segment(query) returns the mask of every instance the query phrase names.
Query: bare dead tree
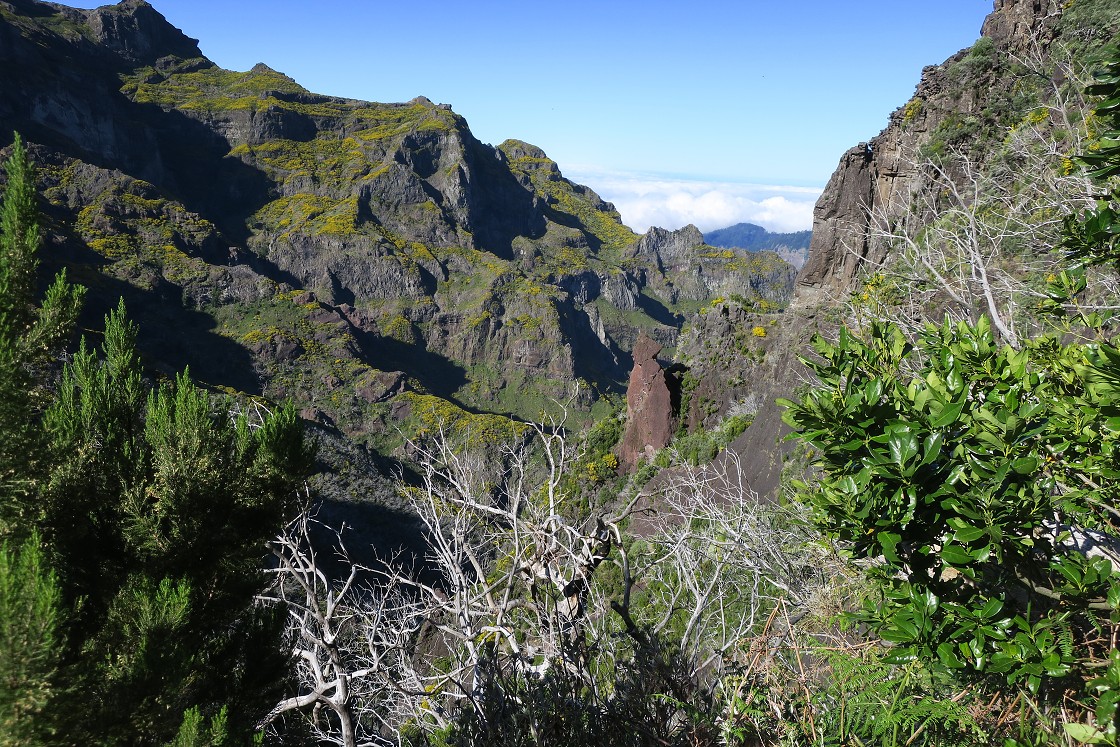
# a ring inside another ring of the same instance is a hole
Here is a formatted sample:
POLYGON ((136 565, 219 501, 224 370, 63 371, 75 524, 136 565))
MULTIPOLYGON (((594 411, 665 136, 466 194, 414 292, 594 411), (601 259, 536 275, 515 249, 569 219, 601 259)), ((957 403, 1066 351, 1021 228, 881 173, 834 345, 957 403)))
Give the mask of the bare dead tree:
POLYGON ((395 573, 391 581, 415 596, 427 629, 426 648, 434 652, 424 666, 417 666, 412 686, 448 703, 434 714, 452 713, 456 705, 472 707, 481 696, 478 672, 484 657, 527 677, 539 677, 553 667, 562 667, 593 689, 597 685, 587 670, 585 654, 588 637, 601 641, 608 634, 602 627, 603 610, 609 609, 591 579, 617 540, 620 517, 571 517, 561 485, 572 458, 558 423, 535 429, 534 450, 507 451, 508 468, 499 477, 471 451, 458 449, 443 434, 413 448, 422 470, 421 485, 404 490, 426 530, 429 547, 426 562, 428 581, 415 574, 395 573))
POLYGON ((286 641, 291 646, 299 692, 278 702, 260 724, 263 728, 292 712, 303 714, 318 742, 353 747, 386 744, 379 735, 400 725, 391 716, 400 709, 401 690, 394 683, 418 626, 412 605, 393 589, 375 588, 369 584, 370 569, 352 560, 343 542, 341 530, 326 530, 334 534, 334 562, 324 562, 312 536, 313 517, 304 511, 270 544, 276 564, 271 571, 275 580, 269 590, 258 598, 263 603, 282 606, 287 615, 286 641), (337 577, 326 569, 339 568, 337 577))
POLYGON ((797 609, 808 606, 819 588, 829 581, 823 572, 826 550, 804 521, 783 506, 761 503, 745 482, 737 456, 729 453, 726 458, 701 467, 682 465, 657 495, 661 508, 660 530, 648 539, 648 549, 640 556, 627 558, 630 568, 624 575, 627 585, 620 611, 658 635, 669 636, 698 669, 707 671, 714 687, 726 662, 741 655, 778 603, 797 609), (627 610, 632 586, 641 586, 648 601, 645 610, 627 610))
MULTIPOLYGON (((350 746, 382 744, 407 727, 429 732, 444 729, 468 712, 478 725, 491 716, 494 698, 517 698, 545 680, 571 688, 572 701, 608 714, 616 694, 611 672, 632 671, 638 660, 653 668, 648 675, 682 705, 699 689, 709 697, 718 690, 726 662, 743 658, 745 648, 781 599, 796 607, 811 598, 817 553, 804 529, 775 507, 760 505, 744 483, 736 460, 728 459, 722 468, 682 468, 654 498, 660 516, 652 535, 628 538, 623 528, 634 502, 609 515, 582 515, 565 491, 564 478, 574 458, 558 424, 535 429, 532 450, 509 448, 499 471, 487 455, 439 434, 411 446, 421 480, 401 488, 424 527, 429 550, 416 568, 387 559, 371 568, 353 561, 336 532, 330 556, 319 553, 312 540, 313 520, 304 515, 273 543, 275 584, 261 600, 285 606, 300 689, 276 705, 266 723, 300 714, 320 742, 350 746), (609 584, 598 581, 603 565, 615 565, 609 584)), ((659 704, 652 712, 669 713, 658 728, 672 730, 678 708, 659 704)))
POLYGON ((419 567, 407 566, 390 557, 370 568, 353 561, 337 531, 331 557, 323 557, 312 539, 313 520, 305 513, 272 543, 275 581, 261 601, 284 606, 289 618, 288 637, 295 659, 300 691, 277 703, 263 724, 293 713, 306 714, 308 724, 322 742, 345 745, 378 744, 408 723, 430 730, 447 727, 461 707, 475 708, 482 695, 482 661, 495 662, 522 677, 538 677, 558 666, 590 687, 596 687, 585 654, 589 639, 605 639, 604 610, 610 610, 591 580, 617 540, 619 517, 573 519, 560 486, 572 458, 558 422, 535 429, 534 450, 511 446, 504 449, 503 469, 495 469, 493 449, 472 449, 440 432, 411 448, 422 475, 419 485, 400 486, 424 527, 429 551, 419 567))

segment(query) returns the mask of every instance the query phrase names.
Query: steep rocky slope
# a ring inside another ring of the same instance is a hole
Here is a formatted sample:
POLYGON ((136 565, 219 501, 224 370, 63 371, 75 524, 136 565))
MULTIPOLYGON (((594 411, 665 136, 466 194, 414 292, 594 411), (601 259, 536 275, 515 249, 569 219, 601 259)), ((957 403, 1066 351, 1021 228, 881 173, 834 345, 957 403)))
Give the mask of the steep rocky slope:
MULTIPOLYGON (((809 257, 798 276, 793 302, 763 340, 756 341, 759 350, 752 359, 736 358, 742 379, 751 382, 751 401, 758 409, 752 425, 729 449, 740 459, 750 484, 762 495, 772 495, 789 454, 775 397, 791 395, 808 375, 797 361, 815 332, 832 335, 843 319, 854 292, 865 290, 864 280, 891 256, 891 244, 876 237, 875 225, 893 226, 906 221, 914 232, 936 220, 941 188, 933 163, 946 170, 949 178, 963 181, 963 175, 945 155, 966 156, 977 173, 984 173, 1007 133, 1035 114, 1066 81, 1058 75, 1039 72, 1058 69, 1056 58, 1087 65, 1095 50, 1115 40, 1120 27, 1120 3, 1115 0, 996 0, 976 45, 923 70, 914 96, 890 115, 888 125, 879 135, 846 151, 816 206, 809 257)), ((689 335, 681 350, 695 350, 689 339, 711 338, 711 334, 689 335)), ((717 316, 706 323, 722 323, 717 316)))
POLYGON ((193 375, 214 386, 271 398, 294 397, 308 417, 366 441, 392 442, 398 425, 421 427, 434 412, 447 423, 494 411, 532 418, 556 399, 574 398, 577 409, 590 409, 604 394, 621 393, 630 365, 629 351, 642 330, 671 350, 686 317, 730 290, 779 302, 788 297, 794 275, 778 257, 709 247, 695 228, 634 235, 593 191, 568 181, 542 151, 523 142, 483 145, 451 108, 421 98, 402 104, 379 104, 316 95, 263 63, 244 73, 220 69, 202 56, 197 46, 143 0, 130 0, 88 11, 29 0, 0 1, 0 133, 22 132, 39 164, 53 235, 47 265, 65 264, 90 291, 89 325, 122 294, 143 329, 142 345, 152 367, 170 370, 190 365, 193 375))
POLYGON ((985 20, 978 43, 941 63, 924 68, 914 96, 890 115, 889 124, 879 135, 846 151, 816 205, 809 259, 798 276, 797 303, 808 305, 842 299, 851 290, 861 267, 882 262, 889 246, 874 239, 873 222, 891 226, 922 202, 918 197, 937 188, 929 165, 950 150, 967 154, 980 165, 997 149, 998 141, 1051 93, 1052 86, 1062 83, 1041 73, 1052 54, 1075 59, 1112 38, 1120 24, 1120 4, 1107 0, 996 0, 993 12, 985 20))

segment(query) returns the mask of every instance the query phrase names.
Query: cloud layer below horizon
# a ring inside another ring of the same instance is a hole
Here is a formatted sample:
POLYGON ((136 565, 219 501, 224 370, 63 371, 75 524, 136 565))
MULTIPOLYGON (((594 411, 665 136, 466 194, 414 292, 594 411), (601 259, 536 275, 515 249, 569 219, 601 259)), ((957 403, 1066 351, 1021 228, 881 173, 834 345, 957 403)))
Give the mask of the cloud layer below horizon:
POLYGON ((644 233, 651 225, 674 230, 691 223, 703 231, 710 231, 745 222, 757 224, 773 232, 791 232, 811 229, 813 207, 821 192, 821 188, 668 178, 654 175, 601 171, 592 169, 572 169, 565 176, 575 182, 589 186, 618 209, 625 224, 637 232, 644 233))

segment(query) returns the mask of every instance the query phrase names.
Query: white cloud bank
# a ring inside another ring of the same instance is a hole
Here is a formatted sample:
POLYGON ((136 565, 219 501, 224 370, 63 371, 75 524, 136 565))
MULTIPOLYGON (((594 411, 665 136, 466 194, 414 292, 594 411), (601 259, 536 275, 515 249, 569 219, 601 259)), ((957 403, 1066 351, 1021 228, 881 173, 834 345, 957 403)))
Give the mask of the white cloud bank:
POLYGON ((744 222, 754 223, 774 232, 791 232, 811 229, 813 207, 822 190, 818 188, 664 178, 641 174, 599 171, 592 169, 572 169, 564 175, 571 180, 591 187, 604 199, 613 203, 619 211, 625 224, 640 234, 654 226, 675 230, 690 223, 695 225, 702 231, 709 231, 744 222))

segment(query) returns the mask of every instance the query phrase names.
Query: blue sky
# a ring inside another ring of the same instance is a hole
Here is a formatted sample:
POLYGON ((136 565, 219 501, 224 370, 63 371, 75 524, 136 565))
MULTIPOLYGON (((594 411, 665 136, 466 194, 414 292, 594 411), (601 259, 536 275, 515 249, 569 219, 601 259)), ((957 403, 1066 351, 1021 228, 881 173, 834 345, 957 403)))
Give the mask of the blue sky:
POLYGON ((812 203, 846 149, 879 133, 891 111, 909 100, 924 65, 936 64, 975 41, 992 0, 904 0, 761 2, 754 0, 551 0, 543 3, 490 0, 301 0, 148 0, 174 24, 199 41, 203 53, 223 67, 243 71, 262 61, 316 92, 375 101, 405 101, 421 94, 464 115, 478 139, 495 144, 512 137, 541 146, 568 177, 586 184, 617 204, 629 226, 642 231, 652 223, 673 229, 692 221, 705 231, 747 219, 777 231, 809 228, 812 203))

